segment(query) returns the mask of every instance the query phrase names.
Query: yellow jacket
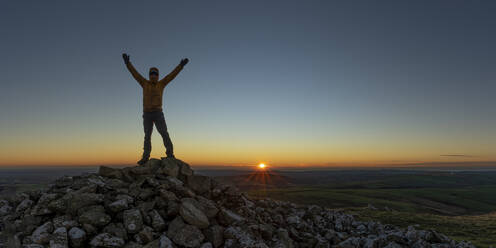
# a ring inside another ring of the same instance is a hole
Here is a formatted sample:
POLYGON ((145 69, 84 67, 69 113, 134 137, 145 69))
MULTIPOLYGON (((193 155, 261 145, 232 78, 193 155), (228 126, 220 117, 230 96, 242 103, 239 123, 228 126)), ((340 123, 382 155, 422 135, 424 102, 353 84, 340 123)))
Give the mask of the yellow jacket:
POLYGON ((143 90, 143 111, 146 112, 158 111, 162 111, 162 101, 163 91, 166 85, 175 78, 178 74, 183 68, 183 66, 179 65, 171 72, 161 80, 154 82, 146 79, 141 75, 137 71, 131 63, 130 61, 126 66, 132 75, 138 82, 142 86, 143 90))

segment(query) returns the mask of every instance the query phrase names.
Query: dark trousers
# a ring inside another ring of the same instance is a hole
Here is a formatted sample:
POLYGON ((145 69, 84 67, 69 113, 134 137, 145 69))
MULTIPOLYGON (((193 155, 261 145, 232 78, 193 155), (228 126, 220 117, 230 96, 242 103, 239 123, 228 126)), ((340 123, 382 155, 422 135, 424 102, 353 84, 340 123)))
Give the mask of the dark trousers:
POLYGON ((143 121, 145 137, 144 138, 143 158, 149 158, 151 150, 151 135, 153 130, 153 126, 154 122, 159 133, 161 134, 166 151, 167 156, 173 156, 173 146, 167 130, 167 126, 165 120, 164 115, 162 111, 155 111, 153 112, 144 112, 143 117, 143 121))

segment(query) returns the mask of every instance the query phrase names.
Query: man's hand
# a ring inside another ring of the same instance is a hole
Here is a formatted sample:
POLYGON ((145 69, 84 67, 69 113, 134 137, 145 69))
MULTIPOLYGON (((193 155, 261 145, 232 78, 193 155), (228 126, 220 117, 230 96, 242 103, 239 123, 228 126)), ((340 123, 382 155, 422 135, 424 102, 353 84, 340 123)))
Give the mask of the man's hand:
POLYGON ((189 59, 187 58, 185 58, 181 60, 180 64, 181 66, 185 66, 189 61, 189 59))
POLYGON ((128 54, 124 53, 122 55, 124 61, 126 65, 128 64, 130 60, 130 56, 128 54))

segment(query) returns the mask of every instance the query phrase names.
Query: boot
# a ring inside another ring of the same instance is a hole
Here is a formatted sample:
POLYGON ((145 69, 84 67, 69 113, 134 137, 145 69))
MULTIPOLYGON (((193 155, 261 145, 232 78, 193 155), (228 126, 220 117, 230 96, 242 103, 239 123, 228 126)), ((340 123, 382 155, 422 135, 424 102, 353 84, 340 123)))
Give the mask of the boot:
POLYGON ((148 158, 143 157, 142 159, 137 162, 138 163, 136 164, 143 165, 150 159, 148 158))

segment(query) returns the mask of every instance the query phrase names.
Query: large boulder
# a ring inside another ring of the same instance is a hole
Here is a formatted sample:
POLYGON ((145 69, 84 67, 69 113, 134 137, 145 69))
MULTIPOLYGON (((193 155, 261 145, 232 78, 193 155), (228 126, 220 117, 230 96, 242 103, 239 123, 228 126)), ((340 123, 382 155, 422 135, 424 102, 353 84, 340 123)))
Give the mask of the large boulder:
POLYGON ((199 203, 197 203, 195 199, 189 198, 184 198, 181 203, 180 209, 179 212, 182 217, 186 222, 199 228, 205 228, 209 226, 209 221, 207 216, 202 212, 201 207, 199 207, 199 203))

